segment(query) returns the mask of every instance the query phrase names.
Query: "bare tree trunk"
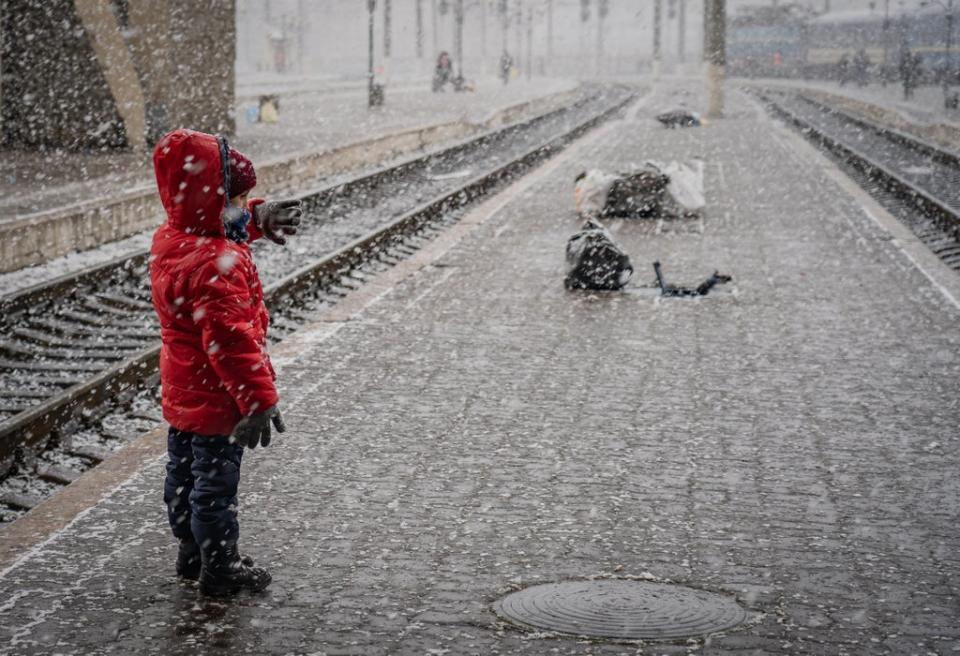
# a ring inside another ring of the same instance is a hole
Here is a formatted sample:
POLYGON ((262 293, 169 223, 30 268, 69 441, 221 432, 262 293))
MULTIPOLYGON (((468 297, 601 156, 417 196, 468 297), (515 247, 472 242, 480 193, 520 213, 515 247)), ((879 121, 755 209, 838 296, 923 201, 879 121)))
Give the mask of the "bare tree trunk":
POLYGON ((464 69, 463 62, 463 32, 464 10, 464 0, 455 0, 454 12, 455 30, 454 36, 455 40, 455 49, 457 61, 457 75, 462 78, 464 69))
POLYGON ((431 0, 431 19, 432 23, 431 27, 433 51, 431 54, 432 57, 436 57, 439 51, 438 38, 437 9, 437 0, 431 0))
POLYGON ((604 17, 598 13, 597 22, 597 41, 596 64, 596 72, 598 76, 602 74, 603 70, 604 48, 604 17))
POLYGON ((422 0, 415 0, 416 22, 416 55, 418 59, 423 59, 423 39, 424 35, 423 24, 423 13, 422 0))
POLYGON ((501 4, 499 8, 501 15, 502 39, 502 51, 506 54, 508 47, 509 17, 509 8, 507 0, 500 0, 501 4))
POLYGON ((686 23, 686 0, 678 0, 678 58, 681 63, 685 62, 686 23))
POLYGON ((526 42, 527 52, 527 80, 531 79, 533 67, 533 8, 528 6, 526 42))
POLYGON ((484 74, 488 72, 487 51, 487 6, 486 2, 480 2, 480 8, 481 14, 480 18, 481 24, 481 52, 482 70, 484 74))
POLYGON ((292 26, 296 33, 295 37, 296 41, 296 51, 297 71, 302 74, 304 70, 303 63, 304 58, 303 53, 304 49, 303 42, 303 33, 306 26, 306 21, 303 8, 302 0, 297 0, 296 19, 295 17, 296 24, 292 26))
POLYGON ((653 77, 659 77, 661 69, 662 55, 661 41, 662 17, 662 0, 654 0, 653 35, 653 77))
POLYGON ((368 0, 368 102, 368 107, 372 107, 375 105, 374 80, 374 48, 375 26, 375 0, 368 0))
POLYGON ((391 0, 384 0, 384 38, 383 45, 385 58, 389 58, 391 54, 391 0))
POLYGON ((516 40, 515 47, 515 60, 518 64, 522 62, 523 52, 523 31, 524 27, 523 14, 523 0, 516 0, 517 6, 515 14, 515 22, 516 40))
POLYGON ((547 40, 546 51, 548 71, 552 70, 553 52, 553 0, 546 0, 547 4, 547 40))

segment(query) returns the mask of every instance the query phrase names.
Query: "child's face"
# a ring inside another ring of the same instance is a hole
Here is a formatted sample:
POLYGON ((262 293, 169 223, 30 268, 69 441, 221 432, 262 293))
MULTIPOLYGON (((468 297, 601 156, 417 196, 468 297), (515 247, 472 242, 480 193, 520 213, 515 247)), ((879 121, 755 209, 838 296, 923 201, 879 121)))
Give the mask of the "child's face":
POLYGON ((248 199, 249 191, 240 195, 232 197, 230 200, 230 204, 235 207, 246 208, 248 199))

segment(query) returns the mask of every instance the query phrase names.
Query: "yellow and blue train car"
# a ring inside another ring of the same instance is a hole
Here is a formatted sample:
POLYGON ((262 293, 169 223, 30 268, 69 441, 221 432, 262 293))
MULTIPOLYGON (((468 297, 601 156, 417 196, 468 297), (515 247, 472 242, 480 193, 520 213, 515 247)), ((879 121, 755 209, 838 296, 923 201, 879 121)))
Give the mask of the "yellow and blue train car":
POLYGON ((727 54, 727 65, 730 75, 756 77, 787 77, 797 75, 804 64, 806 51, 803 39, 803 27, 800 23, 773 25, 743 24, 733 23, 728 33, 727 54))
POLYGON ((952 71, 960 71, 960 8, 958 6, 949 58, 947 52, 947 33, 950 26, 943 9, 933 8, 893 11, 889 17, 878 11, 845 11, 805 17, 793 16, 765 22, 762 16, 738 17, 731 20, 728 35, 728 68, 731 75, 765 77, 769 76, 829 78, 837 76, 839 62, 844 55, 851 59, 858 50, 865 51, 874 69, 885 65, 889 71, 897 68, 902 52, 907 49, 919 56, 924 71, 931 77, 938 71, 945 70, 949 62, 952 71))

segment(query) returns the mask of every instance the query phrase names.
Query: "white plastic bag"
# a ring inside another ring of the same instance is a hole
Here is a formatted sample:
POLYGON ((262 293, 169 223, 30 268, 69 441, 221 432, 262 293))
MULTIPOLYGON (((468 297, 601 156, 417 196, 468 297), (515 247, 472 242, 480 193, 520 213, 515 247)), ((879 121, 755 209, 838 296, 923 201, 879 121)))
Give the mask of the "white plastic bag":
POLYGON ((609 192, 614 183, 618 179, 617 175, 604 173, 596 168, 579 175, 575 183, 574 196, 576 210, 579 215, 586 218, 599 216, 605 206, 609 192))
POLYGON ((698 159, 691 162, 692 166, 678 162, 671 162, 661 169, 669 176, 670 180, 667 189, 673 199, 684 212, 693 213, 700 212, 705 206, 704 185, 704 162, 698 159))

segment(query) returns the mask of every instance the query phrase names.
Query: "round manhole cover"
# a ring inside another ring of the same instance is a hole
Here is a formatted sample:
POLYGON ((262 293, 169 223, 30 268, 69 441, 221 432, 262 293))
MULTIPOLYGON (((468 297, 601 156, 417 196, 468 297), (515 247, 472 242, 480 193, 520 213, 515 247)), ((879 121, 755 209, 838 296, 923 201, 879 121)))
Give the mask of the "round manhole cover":
POLYGON ((731 598, 687 587, 658 583, 613 579, 604 580, 554 583, 535 586, 510 594, 494 604, 494 610, 500 616, 515 623, 540 629, 570 634, 619 639, 672 639, 702 636, 735 627, 747 619, 747 612, 731 598))

